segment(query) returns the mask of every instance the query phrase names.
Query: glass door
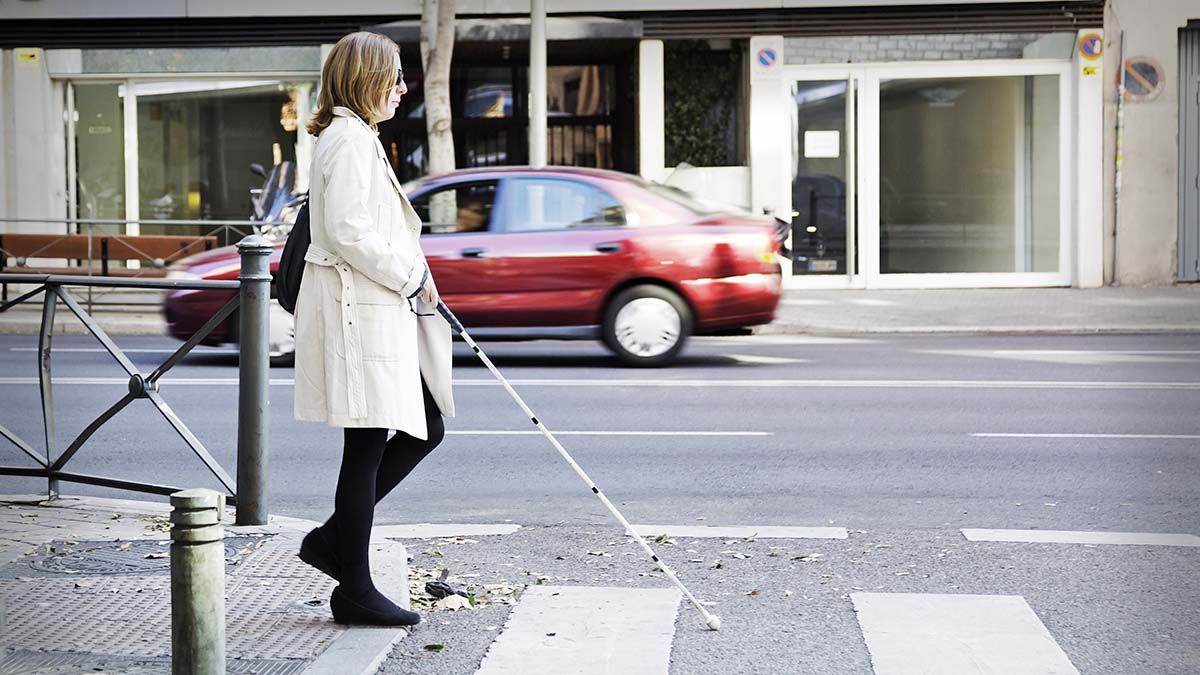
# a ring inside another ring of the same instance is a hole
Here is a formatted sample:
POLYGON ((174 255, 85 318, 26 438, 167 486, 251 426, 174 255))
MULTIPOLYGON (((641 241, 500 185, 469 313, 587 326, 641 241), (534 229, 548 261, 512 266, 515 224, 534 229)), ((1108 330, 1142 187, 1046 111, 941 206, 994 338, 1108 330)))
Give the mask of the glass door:
POLYGON ((803 69, 786 80, 789 113, 791 117, 791 152, 788 156, 791 199, 791 220, 784 265, 787 286, 801 288, 841 288, 854 286, 860 273, 857 257, 857 137, 856 123, 861 77, 856 70, 839 69, 803 69))

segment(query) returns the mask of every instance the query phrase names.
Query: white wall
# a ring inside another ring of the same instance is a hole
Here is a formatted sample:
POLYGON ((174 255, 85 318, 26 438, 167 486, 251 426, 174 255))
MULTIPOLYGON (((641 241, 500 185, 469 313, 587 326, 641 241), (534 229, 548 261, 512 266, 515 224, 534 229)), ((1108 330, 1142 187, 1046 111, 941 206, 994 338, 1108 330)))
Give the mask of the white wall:
POLYGON ((791 150, 789 140, 791 132, 786 106, 790 102, 782 93, 782 73, 784 65, 784 38, 780 36, 755 36, 749 40, 750 82, 749 121, 750 209, 757 214, 766 210, 787 218, 792 209, 790 175, 785 169, 787 155, 791 150), (765 66, 758 62, 757 55, 763 49, 774 50, 778 58, 773 65, 765 66))
POLYGON ((661 181, 665 174, 665 112, 664 45, 661 40, 642 40, 639 45, 638 70, 638 151, 639 157, 638 170, 641 176, 651 181, 661 181))
POLYGON ((1178 30, 1187 24, 1188 19, 1200 19, 1200 4, 1195 0, 1111 0, 1107 18, 1105 71, 1113 75, 1120 69, 1119 50, 1122 29, 1124 33, 1124 59, 1147 55, 1159 61, 1165 72, 1165 85, 1155 100, 1143 102, 1125 101, 1122 152, 1122 183, 1119 221, 1113 219, 1113 171, 1116 116, 1116 82, 1113 76, 1104 77, 1106 148, 1105 208, 1107 232, 1116 231, 1110 251, 1116 256, 1111 275, 1114 283, 1133 286, 1164 285, 1174 282, 1177 270, 1178 198, 1178 160, 1177 137, 1179 104, 1178 81, 1178 30))
MULTIPOLYGON (((0 63, 0 144, 3 148, 0 171, 0 210, 5 217, 56 218, 66 217, 65 139, 62 85, 52 83, 48 74, 45 55, 41 49, 24 48, 4 51, 0 63)), ((65 225, 29 223, 0 223, 0 228, 9 232, 64 232, 65 225)))

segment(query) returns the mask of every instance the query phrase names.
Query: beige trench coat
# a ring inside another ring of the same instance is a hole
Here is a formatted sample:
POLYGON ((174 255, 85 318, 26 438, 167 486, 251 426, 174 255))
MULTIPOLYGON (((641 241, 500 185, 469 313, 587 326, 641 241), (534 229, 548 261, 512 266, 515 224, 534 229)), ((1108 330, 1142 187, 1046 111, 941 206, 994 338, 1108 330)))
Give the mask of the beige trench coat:
POLYGON ((324 422, 337 427, 373 427, 400 430, 422 440, 427 438, 421 381, 422 375, 443 415, 453 416, 451 330, 446 321, 419 298, 419 290, 430 272, 419 244, 421 222, 401 188, 374 132, 348 108, 334 107, 334 120, 318 137, 312 163, 309 203, 311 241, 295 310, 295 415, 298 420, 324 422))

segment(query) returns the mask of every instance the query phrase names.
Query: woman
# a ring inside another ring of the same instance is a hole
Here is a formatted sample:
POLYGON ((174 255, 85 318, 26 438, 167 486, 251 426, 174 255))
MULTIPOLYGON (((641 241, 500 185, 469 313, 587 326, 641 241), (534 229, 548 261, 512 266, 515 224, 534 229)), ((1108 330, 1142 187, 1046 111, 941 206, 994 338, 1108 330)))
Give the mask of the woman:
POLYGON ((442 415, 453 416, 450 327, 434 312, 439 297, 418 241, 422 223, 403 193, 377 138, 376 123, 392 117, 405 89, 397 45, 385 36, 360 31, 343 37, 333 48, 324 65, 317 109, 306 127, 317 139, 312 163, 309 204, 311 240, 296 306, 295 416, 299 420, 324 422, 344 429, 344 446, 333 515, 304 538, 299 557, 339 582, 329 601, 335 622, 412 626, 421 620, 418 614, 400 608, 374 587, 368 563, 368 548, 375 504, 387 494, 443 439, 442 415), (388 441, 388 429, 397 431, 388 441))

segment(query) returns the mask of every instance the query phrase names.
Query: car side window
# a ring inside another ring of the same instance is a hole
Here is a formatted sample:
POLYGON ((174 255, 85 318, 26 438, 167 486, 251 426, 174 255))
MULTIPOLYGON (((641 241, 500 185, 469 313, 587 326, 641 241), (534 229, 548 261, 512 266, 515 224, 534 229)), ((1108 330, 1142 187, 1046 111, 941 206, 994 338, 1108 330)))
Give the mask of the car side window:
POLYGON ((482 232, 489 230, 498 181, 476 181, 460 183, 432 190, 412 200, 412 205, 422 222, 422 234, 440 234, 482 232))
POLYGON ((503 204, 505 232, 520 232, 569 229, 578 227, 617 226, 626 224, 625 212, 622 206, 612 195, 597 187, 581 182, 563 179, 513 178, 505 181, 503 204))

